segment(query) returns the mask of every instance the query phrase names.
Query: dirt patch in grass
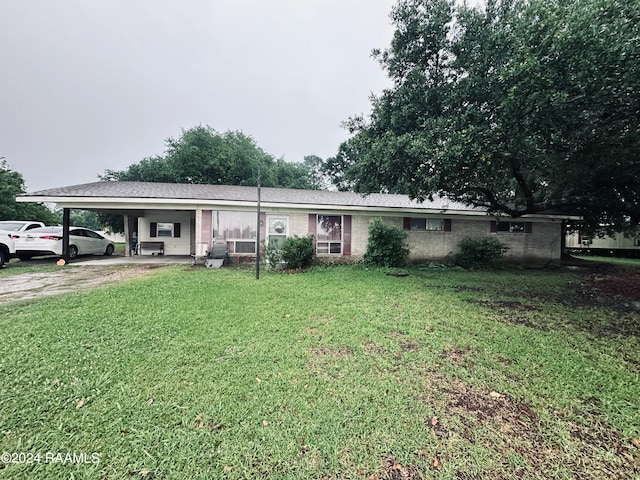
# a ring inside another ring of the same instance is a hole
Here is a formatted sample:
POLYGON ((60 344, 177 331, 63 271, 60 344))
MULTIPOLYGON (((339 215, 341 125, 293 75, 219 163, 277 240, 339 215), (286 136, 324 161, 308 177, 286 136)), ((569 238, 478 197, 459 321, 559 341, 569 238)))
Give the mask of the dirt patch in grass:
POLYGON ((389 353, 389 350, 376 342, 369 341, 361 343, 361 347, 364 352, 371 355, 384 355, 389 353))
POLYGON ((578 312, 582 309, 602 308, 610 311, 611 315, 599 316, 589 315, 579 316, 570 324, 578 330, 586 332, 596 337, 615 336, 640 336, 640 271, 616 266, 597 263, 588 267, 582 267, 578 281, 569 286, 563 293, 548 294, 531 292, 527 292, 527 300, 521 302, 522 292, 510 292, 498 291, 494 292, 496 299, 465 299, 469 303, 483 307, 496 314, 499 321, 510 325, 523 326, 542 331, 548 331, 562 327, 545 314, 545 306, 558 305, 571 308, 578 312))
POLYGON ((564 422, 576 447, 581 455, 572 456, 575 470, 580 468, 576 461, 578 458, 583 459, 592 470, 599 472, 599 478, 639 478, 640 472, 640 452, 633 445, 629 439, 624 439, 618 431, 603 418, 597 406, 585 410, 575 409, 567 414, 558 412, 556 413, 564 422), (606 460, 594 461, 598 456, 604 457, 606 453, 606 460))
POLYGON ((390 454, 383 459, 382 472, 380 476, 372 475, 368 478, 378 478, 381 480, 419 480, 423 478, 416 467, 412 465, 404 465, 400 463, 394 455, 390 454))
POLYGON ((443 396, 439 415, 425 421, 427 427, 443 448, 443 453, 437 457, 444 462, 456 454, 447 447, 458 449, 465 443, 481 446, 488 451, 493 451, 495 459, 520 458, 520 465, 510 465, 501 471, 490 465, 479 477, 474 477, 463 471, 455 472, 455 479, 549 478, 559 465, 566 467, 578 478, 636 478, 640 471, 638 464, 639 456, 637 449, 609 424, 604 419, 596 405, 591 411, 552 412, 552 421, 569 433, 569 439, 551 438, 543 434, 549 427, 532 406, 504 392, 497 392, 468 384, 458 379, 447 381, 437 375, 433 378, 443 396))
POLYGON ((614 268, 598 269, 584 276, 575 289, 575 301, 580 304, 611 307, 619 310, 640 311, 640 271, 616 267, 614 268))
POLYGON ((597 337, 615 335, 640 337, 640 271, 610 265, 605 267, 595 268, 584 275, 567 296, 559 301, 576 308, 591 308, 596 307, 605 308, 615 313, 603 321, 585 321, 576 326, 580 329, 588 332, 597 337))
MULTIPOLYGON (((469 418, 470 414, 481 423, 488 422, 495 422, 499 431, 503 433, 526 434, 531 432, 538 423, 538 417, 528 404, 516 400, 507 394, 500 393, 495 391, 487 391, 457 381, 442 388, 449 398, 447 404, 447 412, 469 418)), ((469 440, 474 441, 472 436, 469 440)))
POLYGON ((321 357, 326 356, 337 358, 344 358, 353 355, 353 351, 349 348, 343 347, 337 349, 333 349, 323 346, 316 347, 309 349, 312 355, 321 357))
POLYGON ((62 267, 58 270, 46 272, 40 272, 19 274, 6 277, 0 283, 0 305, 16 301, 41 298, 60 294, 87 290, 95 287, 136 277, 147 274, 152 270, 161 267, 161 265, 139 265, 133 266, 118 265, 114 266, 84 266, 62 267))
POLYGON ((524 304, 518 301, 492 300, 478 300, 470 299, 468 302, 484 307, 496 313, 500 314, 500 320, 511 325, 519 325, 543 331, 548 331, 549 329, 546 325, 536 322, 526 314, 540 310, 537 306, 524 304))
POLYGON ((465 346, 467 347, 461 348, 454 347, 441 351, 440 358, 448 360, 455 364, 459 363, 463 360, 464 356, 470 353, 476 352, 476 350, 469 346, 465 346))

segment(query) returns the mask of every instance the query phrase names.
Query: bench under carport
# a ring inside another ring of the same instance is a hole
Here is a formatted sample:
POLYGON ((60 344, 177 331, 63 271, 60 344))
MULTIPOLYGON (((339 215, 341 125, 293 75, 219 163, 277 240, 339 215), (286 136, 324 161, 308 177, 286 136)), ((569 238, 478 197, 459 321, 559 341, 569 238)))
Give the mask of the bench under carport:
POLYGON ((164 255, 164 241, 143 241, 138 243, 137 252, 138 255, 143 255, 143 250, 153 250, 151 254, 164 255))

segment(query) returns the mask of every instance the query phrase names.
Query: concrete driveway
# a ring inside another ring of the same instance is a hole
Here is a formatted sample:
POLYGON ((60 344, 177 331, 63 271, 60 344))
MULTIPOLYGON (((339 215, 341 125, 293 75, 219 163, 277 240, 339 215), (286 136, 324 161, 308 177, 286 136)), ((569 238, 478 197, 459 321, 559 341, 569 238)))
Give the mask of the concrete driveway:
POLYGON ((75 292, 90 289, 102 285, 145 275, 156 269, 164 266, 180 264, 191 264, 191 256, 141 256, 127 257, 115 255, 110 257, 104 256, 91 256, 81 257, 63 267, 56 267, 57 257, 40 258, 28 261, 11 260, 8 265, 4 267, 3 274, 0 278, 0 305, 20 300, 34 299, 71 292, 75 292), (22 273, 22 270, 31 269, 43 266, 48 270, 22 273), (52 270, 46 267, 56 268, 52 270))

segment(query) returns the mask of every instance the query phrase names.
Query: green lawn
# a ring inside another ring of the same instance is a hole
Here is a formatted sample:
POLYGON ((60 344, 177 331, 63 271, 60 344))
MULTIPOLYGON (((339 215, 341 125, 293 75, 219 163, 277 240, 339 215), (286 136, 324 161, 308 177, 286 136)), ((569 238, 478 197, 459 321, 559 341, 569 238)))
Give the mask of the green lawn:
POLYGON ((0 308, 2 339, 0 355, 0 445, 3 452, 27 452, 41 457, 29 463, 0 463, 0 478, 182 479, 191 478, 376 479, 639 478, 640 450, 632 444, 640 435, 640 312, 599 307, 587 295, 577 296, 583 276, 559 271, 462 272, 449 270, 411 269, 406 277, 387 276, 383 270, 348 267, 320 268, 294 275, 264 273, 258 282, 248 269, 195 269, 182 266, 157 269, 151 275, 86 292, 11 304, 0 308), (87 463, 63 462, 68 451, 87 463))
POLYGON ((596 262, 602 262, 624 267, 637 269, 640 268, 640 259, 630 258, 616 257, 612 257, 592 256, 585 255, 581 256, 576 257, 584 260, 596 262))

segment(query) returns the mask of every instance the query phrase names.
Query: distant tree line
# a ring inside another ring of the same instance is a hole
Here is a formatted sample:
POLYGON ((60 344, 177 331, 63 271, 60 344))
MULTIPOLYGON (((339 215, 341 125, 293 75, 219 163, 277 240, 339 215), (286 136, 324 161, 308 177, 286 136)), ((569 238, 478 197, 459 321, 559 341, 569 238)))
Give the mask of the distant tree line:
POLYGON ((122 171, 108 170, 99 177, 103 180, 112 181, 136 181, 178 183, 240 185, 252 186, 257 185, 259 173, 261 186, 303 189, 319 189, 323 186, 320 169, 323 160, 315 156, 307 156, 302 163, 287 162, 281 159, 276 159, 258 146, 253 138, 241 132, 231 131, 220 133, 208 126, 200 125, 183 131, 180 137, 167 139, 164 154, 146 158, 122 171))
POLYGON ((23 220, 40 221, 49 225, 58 223, 60 216, 50 209, 47 205, 40 203, 16 203, 16 196, 26 193, 26 190, 23 177, 19 172, 12 170, 8 167, 6 160, 0 161, 0 220, 23 220))

